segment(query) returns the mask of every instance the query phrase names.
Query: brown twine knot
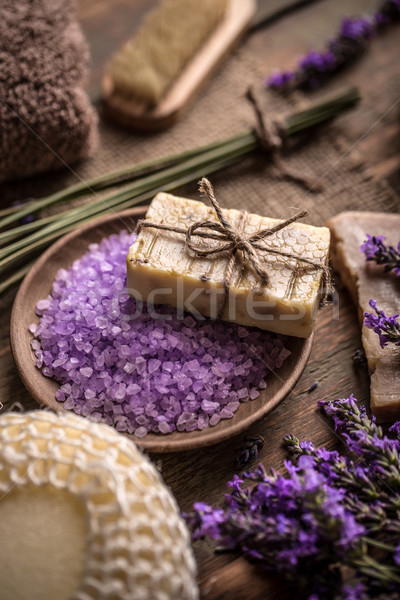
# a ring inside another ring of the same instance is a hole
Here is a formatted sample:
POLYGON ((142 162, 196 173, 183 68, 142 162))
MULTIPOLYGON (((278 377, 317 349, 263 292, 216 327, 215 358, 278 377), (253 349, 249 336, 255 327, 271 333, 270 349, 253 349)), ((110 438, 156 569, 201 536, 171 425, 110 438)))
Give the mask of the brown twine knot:
MULTIPOLYGON (((203 177, 199 183, 199 190, 207 197, 215 211, 218 221, 198 221, 186 229, 179 227, 160 224, 150 222, 145 219, 138 221, 136 232, 139 233, 142 227, 169 231, 179 233, 185 236, 186 246, 199 257, 207 257, 215 254, 230 253, 230 257, 224 272, 224 284, 225 296, 217 317, 220 317, 225 305, 232 282, 232 277, 238 251, 240 251, 245 263, 250 264, 263 286, 269 285, 269 277, 266 267, 262 265, 257 251, 266 252, 297 261, 303 263, 314 269, 320 270, 322 274, 322 295, 320 304, 324 305, 331 290, 330 270, 325 264, 303 257, 266 246, 264 241, 270 236, 302 218, 308 214, 308 210, 302 210, 293 216, 270 228, 263 229, 254 234, 246 236, 243 232, 245 222, 246 212, 241 212, 242 217, 241 222, 237 228, 227 221, 219 204, 215 197, 213 187, 207 178, 203 177), (213 249, 205 249, 196 245, 193 241, 193 236, 222 242, 213 249)), ((292 267, 294 271, 298 267, 292 267)))
POLYGON ((300 184, 308 191, 314 193, 321 192, 323 188, 321 183, 313 178, 308 177, 304 174, 288 166, 283 159, 281 153, 284 138, 286 134, 283 121, 276 119, 267 119, 263 113, 258 100, 252 88, 250 86, 246 93, 246 97, 252 105, 254 110, 257 122, 255 129, 256 136, 262 149, 270 155, 272 162, 281 175, 281 176, 300 184))

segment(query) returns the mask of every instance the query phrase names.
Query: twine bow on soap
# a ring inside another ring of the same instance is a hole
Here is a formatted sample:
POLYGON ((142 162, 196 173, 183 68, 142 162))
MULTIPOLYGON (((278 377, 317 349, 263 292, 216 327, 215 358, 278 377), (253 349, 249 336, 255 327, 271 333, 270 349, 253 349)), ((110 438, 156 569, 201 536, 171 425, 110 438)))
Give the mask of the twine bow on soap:
MULTIPOLYGON (((326 265, 301 256, 279 250, 265 245, 265 239, 307 215, 308 211, 304 210, 270 228, 265 228, 252 235, 245 235, 243 230, 247 213, 241 210, 241 220, 238 226, 234 227, 226 218, 221 207, 215 197, 213 187, 204 176, 199 183, 199 189, 207 197, 215 211, 218 221, 203 221, 197 222, 185 229, 180 227, 154 223, 144 219, 138 222, 136 232, 139 233, 141 228, 151 228, 179 233, 185 236, 185 244, 197 257, 206 257, 223 253, 230 255, 224 274, 224 281, 225 297, 218 315, 221 316, 232 282, 233 272, 239 250, 242 256, 243 263, 251 266, 263 286, 269 286, 269 275, 266 267, 260 260, 259 252, 265 252, 301 262, 314 269, 320 270, 322 274, 322 291, 321 304, 324 305, 331 289, 330 271, 326 265), (221 242, 218 246, 210 249, 199 246, 193 241, 193 236, 221 242)), ((294 271, 296 266, 291 267, 294 271)))

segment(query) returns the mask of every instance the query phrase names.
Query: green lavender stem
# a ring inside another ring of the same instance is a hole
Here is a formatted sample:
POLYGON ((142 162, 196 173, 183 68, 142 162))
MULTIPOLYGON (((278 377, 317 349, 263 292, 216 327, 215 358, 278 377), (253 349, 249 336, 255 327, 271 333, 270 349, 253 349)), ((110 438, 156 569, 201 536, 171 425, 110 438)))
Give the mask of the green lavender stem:
POLYGON ((19 269, 11 276, 7 278, 4 282, 0 283, 0 296, 7 292, 13 285, 21 281, 25 276, 33 265, 35 261, 31 261, 30 263, 19 269))
POLYGON ((34 249, 37 243, 41 245, 43 238, 52 233, 63 230, 71 224, 76 225, 86 222, 88 217, 104 213, 118 207, 119 211, 127 201, 129 206, 133 206, 152 197, 158 190, 181 186, 183 181, 186 183, 201 176, 205 167, 210 172, 225 167, 242 154, 256 148, 257 142, 250 133, 246 139, 227 145, 223 158, 215 151, 203 154, 201 159, 193 158, 173 167, 164 170, 162 175, 152 174, 141 178, 121 192, 102 198, 97 198, 91 203, 71 210, 64 214, 63 218, 53 221, 34 233, 1 249, 0 254, 0 270, 9 265, 19 256, 24 254, 28 246, 34 249))
POLYGON ((202 154, 215 150, 222 149, 222 152, 229 145, 231 141, 235 142, 248 135, 242 134, 198 148, 192 149, 168 157, 164 157, 136 165, 109 173, 102 176, 78 183, 65 189, 38 200, 25 204, 17 210, 13 210, 2 219, 0 221, 0 229, 2 229, 26 216, 40 211, 43 209, 58 203, 74 199, 108 189, 108 188, 120 185, 126 182, 132 181, 147 174, 157 173, 165 169, 178 164, 193 157, 201 157, 202 154))
POLYGON ((352 562, 349 566, 359 570, 362 573, 369 576, 387 583, 393 583, 400 584, 400 571, 399 567, 379 563, 370 556, 366 554, 360 558, 352 562))

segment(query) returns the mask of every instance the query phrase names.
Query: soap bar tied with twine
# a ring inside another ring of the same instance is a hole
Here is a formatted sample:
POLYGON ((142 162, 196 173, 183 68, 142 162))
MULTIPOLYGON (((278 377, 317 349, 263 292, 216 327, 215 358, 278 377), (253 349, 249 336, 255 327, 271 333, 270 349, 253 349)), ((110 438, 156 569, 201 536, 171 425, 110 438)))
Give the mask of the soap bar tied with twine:
MULTIPOLYGON (((224 216, 223 210, 215 197, 213 188, 209 180, 204 177, 199 181, 199 189, 207 198, 214 209, 218 221, 211 221, 207 220, 196 222, 186 229, 180 227, 161 224, 144 219, 138 221, 135 233, 139 234, 142 228, 151 228, 178 233, 184 235, 186 247, 198 257, 207 257, 217 254, 229 254, 229 259, 225 269, 223 282, 225 292, 223 302, 218 314, 218 319, 223 312, 232 282, 233 271, 239 251, 244 264, 253 269, 261 285, 267 287, 269 283, 269 276, 267 268, 260 262, 259 252, 265 252, 273 254, 302 263, 306 268, 320 270, 322 277, 322 292, 320 306, 324 306, 331 291, 331 279, 329 267, 322 263, 288 252, 284 252, 266 245, 267 238, 307 215, 307 210, 303 210, 291 217, 270 228, 262 229, 253 235, 244 235, 243 231, 247 213, 240 210, 242 218, 239 226, 235 228, 224 216), (209 240, 215 240, 221 243, 215 248, 206 249, 197 246, 193 240, 194 236, 209 240)), ((293 266, 293 271, 298 267, 293 266)))

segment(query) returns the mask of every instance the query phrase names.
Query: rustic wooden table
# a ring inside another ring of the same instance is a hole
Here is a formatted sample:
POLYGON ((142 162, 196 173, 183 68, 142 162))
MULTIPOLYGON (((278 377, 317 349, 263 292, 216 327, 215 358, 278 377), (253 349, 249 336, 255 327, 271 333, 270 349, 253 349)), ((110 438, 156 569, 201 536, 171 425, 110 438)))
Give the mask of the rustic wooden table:
MULTIPOLYGON (((317 398, 347 397, 351 393, 368 405, 369 397, 369 378, 366 369, 354 368, 352 355, 361 345, 356 311, 346 290, 337 282, 339 301, 338 307, 324 309, 318 317, 312 354, 301 379, 285 400, 269 415, 251 427, 247 435, 263 437, 266 441, 258 458, 268 468, 282 469, 285 452, 281 445, 283 435, 292 432, 302 439, 312 439, 316 446, 341 447, 341 442, 316 410, 317 398), (317 380, 319 386, 309 394, 308 389, 317 380)), ((375 40, 367 54, 352 68, 344 71, 334 83, 356 83, 362 88, 364 100, 358 110, 341 118, 342 133, 352 155, 359 154, 367 164, 368 172, 372 179, 386 179, 397 196, 400 210, 400 181, 398 169, 400 156, 400 104, 389 103, 385 90, 397 84, 397 102, 400 103, 398 43, 399 26, 395 26, 375 40)), ((319 48, 336 29, 340 16, 372 11, 379 3, 368 0, 324 0, 294 7, 286 14, 250 31, 243 42, 264 64, 266 74, 274 67, 290 68, 297 56, 313 48, 319 48)), ((151 455, 161 468, 163 477, 174 493, 182 510, 189 510, 196 499, 218 504, 222 499, 226 483, 235 473, 235 457, 243 437, 239 437, 203 450, 167 455, 151 455)), ((204 600, 230 598, 234 600, 257 600, 300 597, 298 593, 273 576, 266 576, 242 559, 231 555, 214 554, 211 543, 199 541, 194 544, 198 564, 201 595, 204 600)), ((104 65, 111 54, 131 32, 154 1, 144 0, 79 0, 79 17, 91 48, 92 60, 90 90, 92 98, 97 98, 104 65)), ((0 405, 6 406, 12 401, 19 401, 27 407, 34 406, 17 373, 11 356, 8 339, 9 319, 13 296, 11 291, 0 303, 0 405)), ((297 4, 293 2, 263 2, 259 8, 270 14, 274 9, 297 4)), ((363 209, 363 198, 354 198, 354 209, 363 209)))

